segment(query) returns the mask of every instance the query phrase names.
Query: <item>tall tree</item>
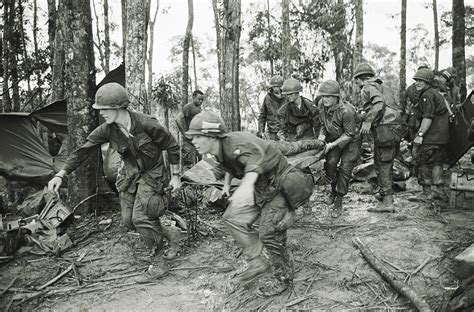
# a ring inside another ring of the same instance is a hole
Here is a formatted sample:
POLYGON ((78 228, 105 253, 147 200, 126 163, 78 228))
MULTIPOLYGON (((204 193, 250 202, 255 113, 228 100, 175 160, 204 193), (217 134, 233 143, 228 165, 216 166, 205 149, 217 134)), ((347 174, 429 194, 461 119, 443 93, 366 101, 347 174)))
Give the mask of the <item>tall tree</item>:
POLYGON ((127 39, 127 0, 121 0, 121 7, 122 27, 122 50, 123 62, 125 62, 126 45, 127 39))
POLYGON ((405 107, 406 105, 406 47, 406 20, 407 0, 401 0, 401 19, 400 42, 400 69, 399 78, 400 82, 399 97, 399 102, 403 104, 402 106, 405 107))
POLYGON ((438 20, 437 4, 437 0, 433 0, 433 10, 434 30, 434 42, 435 54, 434 67, 437 71, 439 64, 439 53, 440 41, 439 37, 438 20))
MULTIPOLYGON (((98 124, 97 114, 92 110, 93 96, 95 85, 95 74, 91 10, 89 1, 62 0, 64 10, 62 14, 65 18, 65 23, 62 23, 64 36, 64 46, 67 56, 65 66, 65 93, 68 106, 68 127, 69 131, 68 150, 71 151, 85 143, 87 136, 98 124)), ((71 207, 78 203, 79 201, 96 192, 99 164, 99 150, 69 176, 68 185, 68 202, 71 207)), ((87 202, 88 208, 92 210, 93 202, 87 202)))
POLYGON ((282 76, 287 79, 291 74, 290 55, 291 45, 290 34, 289 11, 289 0, 282 0, 282 38, 281 42, 282 46, 282 76))
POLYGON ((181 105, 184 106, 188 101, 189 72, 189 51, 190 43, 192 35, 192 31, 194 18, 193 5, 193 0, 188 0, 188 20, 185 33, 183 44, 183 48, 182 71, 182 85, 181 83, 183 97, 181 101, 181 105))
POLYGON ((221 19, 222 21, 221 15, 221 11, 217 2, 217 0, 212 0, 212 4, 214 16, 214 22, 216 34, 216 49, 218 69, 219 75, 218 74, 219 80, 219 103, 220 111, 222 112, 224 111, 223 106, 222 99, 224 91, 223 89, 224 85, 224 78, 221 71, 222 66, 221 57, 222 42, 221 19))
POLYGON ((194 90, 197 90, 198 88, 197 75, 196 58, 196 54, 194 42, 194 38, 195 37, 191 36, 191 44, 193 60, 193 64, 194 82, 194 90))
MULTIPOLYGON (((273 45, 272 35, 271 28, 270 9, 270 0, 267 0, 266 3, 266 9, 267 29, 267 38, 269 47, 272 47, 273 45)), ((272 56, 271 55, 269 59, 270 67, 270 76, 273 76, 274 74, 274 60, 272 56)))
POLYGON ((9 84, 10 78, 10 66, 11 50, 10 45, 12 34, 12 25, 10 22, 10 14, 11 3, 14 0, 3 0, 3 29, 2 52, 3 77, 2 94, 2 112, 12 112, 12 107, 9 84))
POLYGON ((103 0, 103 4, 104 24, 104 46, 105 66, 104 70, 106 74, 110 71, 110 32, 109 13, 109 9, 108 0, 103 0))
POLYGON ((47 0, 48 14, 48 39, 50 50, 50 64, 54 63, 53 62, 54 54, 54 49, 51 48, 55 46, 56 21, 57 19, 56 1, 54 0, 47 0))
POLYGON ((363 43, 364 21, 363 0, 356 0, 355 13, 356 25, 355 46, 355 50, 353 64, 354 66, 363 61, 363 43))
POLYGON ((452 16, 453 20, 452 35, 452 62, 453 66, 457 71, 457 78, 455 82, 459 86, 460 90, 460 97, 462 102, 466 97, 466 74, 465 51, 465 11, 464 0, 453 0, 452 5, 452 16))
MULTIPOLYGON (((57 10, 55 10, 55 30, 53 50, 53 58, 51 64, 51 70, 52 74, 51 83, 51 90, 50 101, 52 102, 64 99, 65 95, 64 73, 65 65, 65 54, 64 43, 66 39, 64 29, 68 28, 67 27, 67 22, 64 15, 58 13, 64 11, 63 5, 64 7, 63 1, 60 1, 57 10)), ((49 8, 52 9, 53 5, 49 8)))
MULTIPOLYGON (((152 19, 150 19, 149 24, 150 36, 149 34, 148 56, 147 60, 148 72, 148 83, 147 88, 148 96, 147 98, 151 101, 153 98, 152 94, 153 82, 153 64, 154 42, 154 32, 155 24, 161 1, 157 0, 154 14, 152 19)), ((151 106, 150 111, 151 114, 155 115, 155 110, 153 106, 151 106)), ((149 0, 149 6, 151 10, 151 0, 149 0)))
POLYGON ((126 17, 127 25, 125 59, 126 84, 128 93, 131 101, 131 105, 134 109, 148 113, 150 112, 150 106, 147 100, 147 94, 145 88, 145 72, 146 52, 148 33, 147 31, 149 15, 149 11, 148 0, 136 0, 134 1, 127 1, 126 17))

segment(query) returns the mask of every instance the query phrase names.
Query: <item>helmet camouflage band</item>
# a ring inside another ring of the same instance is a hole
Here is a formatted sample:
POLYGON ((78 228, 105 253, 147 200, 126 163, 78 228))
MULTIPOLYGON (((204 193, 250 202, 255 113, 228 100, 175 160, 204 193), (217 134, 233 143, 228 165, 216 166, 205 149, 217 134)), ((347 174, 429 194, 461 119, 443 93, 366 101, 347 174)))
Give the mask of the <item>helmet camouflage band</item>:
POLYGON ((228 132, 225 124, 222 118, 217 114, 213 112, 208 111, 204 111, 194 116, 190 123, 189 130, 185 132, 186 137, 190 138, 194 135, 200 135, 212 137, 220 137, 218 138, 226 137, 228 132))

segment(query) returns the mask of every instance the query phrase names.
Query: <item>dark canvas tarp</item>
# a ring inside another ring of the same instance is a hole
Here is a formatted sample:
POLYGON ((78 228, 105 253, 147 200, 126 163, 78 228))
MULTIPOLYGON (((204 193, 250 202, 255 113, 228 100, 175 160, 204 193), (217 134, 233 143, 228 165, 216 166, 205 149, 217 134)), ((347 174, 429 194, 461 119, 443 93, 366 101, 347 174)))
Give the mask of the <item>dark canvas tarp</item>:
MULTIPOLYGON (((42 183, 57 171, 53 158, 46 149, 33 123, 28 114, 0 114, 0 174, 6 176, 11 179, 38 182, 42 183)), ((60 167, 63 165, 57 162, 56 166, 60 167)))
POLYGON ((452 166, 474 145, 474 141, 469 139, 469 129, 473 126, 471 126, 474 119, 474 91, 471 91, 467 97, 459 111, 456 113, 454 121, 450 125, 450 140, 448 144, 448 151, 450 162, 450 166, 452 166))
POLYGON ((34 118, 39 121, 47 127, 54 132, 67 135, 68 134, 67 125, 67 105, 65 100, 60 100, 62 101, 57 101, 36 111, 32 112, 29 116, 34 118))

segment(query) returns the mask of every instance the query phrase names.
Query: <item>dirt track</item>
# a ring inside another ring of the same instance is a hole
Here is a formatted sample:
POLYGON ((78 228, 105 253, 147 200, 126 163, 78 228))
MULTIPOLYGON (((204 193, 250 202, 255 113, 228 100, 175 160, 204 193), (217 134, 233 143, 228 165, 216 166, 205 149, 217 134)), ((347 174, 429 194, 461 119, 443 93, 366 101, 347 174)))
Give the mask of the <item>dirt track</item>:
MULTIPOLYGON (((90 230, 99 229, 97 218, 81 218, 72 231, 73 241, 84 240, 60 258, 25 255, 0 267, 1 287, 5 288, 15 276, 19 278, 1 300, 2 307, 6 307, 14 296, 24 296, 22 300, 12 300, 10 310, 63 311, 176 311, 307 309, 341 311, 411 310, 409 302, 395 293, 366 262, 350 240, 357 236, 368 245, 399 278, 404 279, 435 309, 439 309, 458 284, 452 272, 452 257, 474 239, 474 211, 433 210, 431 206, 414 203, 407 200, 408 192, 396 194, 395 201, 399 211, 394 214, 369 214, 366 209, 377 202, 366 192, 366 184, 352 184, 350 196, 345 197, 344 205, 347 209, 339 219, 332 220, 323 201, 324 188, 315 189, 311 202, 312 212, 308 215, 298 212, 299 219, 289 233, 289 245, 293 253, 296 273, 293 288, 277 297, 264 299, 254 296, 255 285, 251 284, 233 294, 226 295, 226 282, 235 271, 243 265, 243 260, 234 257, 235 247, 230 237, 220 223, 218 215, 203 214, 204 220, 214 228, 203 226, 208 235, 185 249, 184 254, 174 262, 166 263, 159 258, 149 258, 141 249, 137 236, 123 231, 117 226, 119 214, 112 214, 115 224, 103 233, 90 230), (78 270, 81 281, 80 288, 71 272, 40 294, 33 289, 50 280, 70 265, 83 252, 88 252, 78 270), (28 299, 26 292, 36 295, 28 299)), ((417 189, 416 183, 409 179, 408 190, 417 189)))

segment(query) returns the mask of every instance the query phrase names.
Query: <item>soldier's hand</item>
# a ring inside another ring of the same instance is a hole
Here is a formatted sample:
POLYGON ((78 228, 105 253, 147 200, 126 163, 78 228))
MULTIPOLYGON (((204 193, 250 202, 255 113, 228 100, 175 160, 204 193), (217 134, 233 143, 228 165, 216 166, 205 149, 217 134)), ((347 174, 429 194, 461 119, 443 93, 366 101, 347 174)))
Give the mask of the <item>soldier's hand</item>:
POLYGON ((62 183, 62 178, 60 177, 54 176, 48 183, 48 191, 55 193, 58 197, 59 195, 59 189, 62 183))
POLYGON ((368 135, 370 132, 371 127, 371 123, 369 122, 363 122, 360 130, 360 134, 363 135, 368 135))
POLYGON ((173 175, 170 181, 169 185, 172 189, 170 190, 175 191, 176 191, 180 188, 182 184, 179 176, 175 175, 173 175))
POLYGON ((423 140, 423 137, 421 136, 416 136, 414 140, 413 141, 414 144, 422 144, 423 140))
POLYGON ((280 220, 276 222, 273 223, 275 223, 275 227, 278 231, 282 231, 287 229, 293 225, 295 220, 296 212, 294 211, 286 210, 286 211, 280 220))
POLYGON ((227 197, 225 196, 229 197, 230 195, 230 183, 229 185, 225 184, 224 183, 223 188, 221 192, 221 197, 220 195, 221 199, 223 197, 227 197))

